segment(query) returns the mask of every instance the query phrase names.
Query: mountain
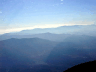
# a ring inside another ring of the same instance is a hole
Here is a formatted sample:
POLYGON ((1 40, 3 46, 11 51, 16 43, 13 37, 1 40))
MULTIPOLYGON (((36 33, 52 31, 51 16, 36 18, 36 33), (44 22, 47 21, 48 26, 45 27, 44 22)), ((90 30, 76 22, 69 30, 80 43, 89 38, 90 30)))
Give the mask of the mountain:
POLYGON ((30 30, 23 30, 19 32, 11 33, 7 33, 0 35, 0 40, 4 40, 12 38, 20 38, 18 39, 23 38, 32 38, 36 37, 49 40, 53 41, 57 41, 60 42, 64 40, 66 38, 72 35, 85 35, 92 36, 96 36, 96 25, 95 24, 93 25, 81 25, 67 26, 63 26, 55 28, 46 28, 42 29, 38 28, 30 30))
POLYGON ((0 66, 1 65, 0 67, 11 67, 15 65, 29 65, 40 64, 44 64, 44 60, 57 43, 58 42, 54 42, 38 38, 28 38, 20 39, 10 38, 12 39, 8 39, 6 40, 0 41, 0 56, 1 54, 0 59, 0 64, 1 62, 0 66))
POLYGON ((25 35, 26 34, 32 34, 45 33, 47 32, 59 34, 57 33, 68 33, 69 32, 70 33, 78 29, 80 29, 79 25, 75 25, 73 26, 62 26, 55 28, 46 28, 40 29, 42 28, 37 28, 30 30, 23 30, 18 33, 19 34, 25 35))
POLYGON ((78 65, 78 64, 90 61, 96 60, 96 37, 83 35, 70 35, 70 36, 66 38, 61 42, 57 42, 44 39, 36 38, 23 38, 19 39, 13 38, 5 40, 0 41, 0 72, 41 72, 39 71, 44 72, 59 72, 63 71, 62 72, 67 69, 74 66, 74 65, 78 65))
POLYGON ((93 25, 88 25, 82 26, 82 28, 81 29, 74 32, 73 34, 82 35, 83 35, 96 36, 96 24, 91 24, 93 25))
POLYGON ((42 33, 36 34, 32 34, 28 35, 30 34, 26 35, 11 35, 10 33, 4 34, 0 36, 0 40, 4 40, 12 38, 19 38, 17 39, 26 38, 34 38, 35 37, 48 40, 53 41, 61 42, 62 41, 66 38, 70 36, 70 34, 55 34, 47 32, 48 33, 42 33))
MULTIPOLYGON (((72 36, 67 38, 62 42, 58 44, 56 45, 58 46, 55 46, 49 55, 46 60, 47 64, 56 66, 60 67, 58 66, 62 67, 66 67, 69 68, 75 65, 79 65, 78 64, 90 61, 96 60, 96 37, 86 36, 81 36, 77 35, 79 36, 72 36)), ((63 69, 62 70, 63 72, 63 69)))
POLYGON ((80 25, 66 26, 62 26, 55 28, 42 28, 44 29, 40 28, 36 28, 31 30, 23 30, 19 32, 15 33, 12 34, 17 35, 23 35, 34 34, 45 33, 50 32, 48 33, 62 34, 78 34, 83 35, 81 34, 87 35, 96 36, 96 34, 94 34, 96 31, 96 25, 94 24, 90 25, 80 25))

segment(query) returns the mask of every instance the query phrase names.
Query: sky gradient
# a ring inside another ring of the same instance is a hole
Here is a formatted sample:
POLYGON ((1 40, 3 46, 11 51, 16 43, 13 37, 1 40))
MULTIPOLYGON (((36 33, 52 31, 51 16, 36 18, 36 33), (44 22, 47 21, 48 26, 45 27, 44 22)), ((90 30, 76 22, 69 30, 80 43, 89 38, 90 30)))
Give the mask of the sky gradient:
POLYGON ((0 0, 0 34, 7 32, 18 31, 26 29, 43 28, 48 28, 61 26, 66 25, 85 25, 96 24, 96 0, 0 0))

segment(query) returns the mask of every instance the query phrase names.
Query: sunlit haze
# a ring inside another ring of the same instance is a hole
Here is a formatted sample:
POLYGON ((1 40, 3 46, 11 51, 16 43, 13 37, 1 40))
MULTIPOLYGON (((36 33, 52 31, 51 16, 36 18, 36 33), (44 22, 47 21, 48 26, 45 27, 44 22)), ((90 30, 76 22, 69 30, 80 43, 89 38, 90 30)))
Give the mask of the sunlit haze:
POLYGON ((96 3, 95 5, 96 1, 94 0, 77 0, 79 1, 75 0, 0 0, 0 34, 11 32, 21 31, 22 30, 28 29, 41 28, 52 28, 62 26, 79 25, 88 25, 95 24, 96 22, 96 3))

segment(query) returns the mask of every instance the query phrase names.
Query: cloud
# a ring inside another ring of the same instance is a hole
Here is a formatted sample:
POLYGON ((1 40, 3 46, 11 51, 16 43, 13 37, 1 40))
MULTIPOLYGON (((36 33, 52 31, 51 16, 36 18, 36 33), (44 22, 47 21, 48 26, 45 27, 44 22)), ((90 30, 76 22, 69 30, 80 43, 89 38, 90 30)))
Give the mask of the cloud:
POLYGON ((62 1, 64 0, 60 0, 62 1))
POLYGON ((27 29, 31 30, 30 29, 40 28, 44 29, 42 28, 54 28, 62 26, 66 26, 79 25, 91 25, 95 23, 95 21, 72 21, 62 24, 47 24, 37 25, 26 27, 13 28, 11 27, 4 29, 0 29, 0 34, 12 32, 18 32, 24 30, 29 30, 27 29))
POLYGON ((1 14, 3 12, 1 11, 0 11, 1 14))
POLYGON ((0 34, 12 32, 18 32, 24 30, 32 29, 39 28, 54 28, 65 25, 63 24, 46 24, 44 25, 37 25, 29 27, 25 27, 17 28, 12 28, 12 27, 5 29, 0 29, 0 34))
POLYGON ((88 9, 94 14, 96 14, 96 6, 92 6, 91 9, 88 9))
POLYGON ((63 4, 62 2, 61 4, 63 4))
POLYGON ((86 20, 82 21, 71 21, 65 24, 70 25, 90 25, 95 23, 95 21, 89 21, 86 20))

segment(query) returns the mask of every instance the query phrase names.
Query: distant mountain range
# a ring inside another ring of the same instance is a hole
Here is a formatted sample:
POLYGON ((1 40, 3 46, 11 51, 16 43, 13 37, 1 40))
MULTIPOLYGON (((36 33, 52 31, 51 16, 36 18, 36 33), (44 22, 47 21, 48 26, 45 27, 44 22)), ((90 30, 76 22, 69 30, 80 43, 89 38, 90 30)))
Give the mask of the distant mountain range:
POLYGON ((59 34, 62 33, 68 33, 69 32, 70 33, 75 31, 76 30, 80 29, 81 27, 77 25, 73 25, 75 26, 63 26, 55 28, 46 28, 42 29, 38 28, 31 30, 24 30, 18 33, 21 34, 32 34, 45 33, 47 32, 59 34))
POLYGON ((76 25, 72 26, 63 26, 55 28, 49 28, 41 29, 39 28, 31 30, 24 30, 19 32, 13 33, 6 33, 2 35, 0 35, 0 40, 3 40, 13 38, 32 38, 36 37, 49 40, 54 41, 59 41, 59 42, 65 39, 65 38, 70 36, 71 35, 85 35, 92 36, 96 36, 96 25, 76 25))
POLYGON ((38 37, 36 38, 46 39, 52 41, 56 41, 60 42, 64 40, 66 38, 70 36, 70 34, 54 34, 47 32, 49 33, 43 33, 37 34, 23 35, 16 35, 4 34, 0 36, 0 40, 4 40, 12 38, 19 38, 17 39, 26 38, 33 38, 38 37))
POLYGON ((3 72, 9 71, 10 72, 33 72, 31 71, 38 72, 39 71, 46 72, 44 71, 48 72, 59 71, 57 72, 63 71, 75 65, 86 62, 96 60, 96 37, 91 36, 79 35, 73 35, 66 38, 61 42, 57 42, 44 39, 36 38, 25 38, 19 39, 13 38, 5 40, 0 41, 0 71, 3 72))
POLYGON ((37 29, 29 30, 24 30, 20 32, 14 33, 8 33, 1 35, 0 36, 0 72, 41 72, 60 72, 65 70, 75 65, 86 62, 96 60, 96 25, 85 25, 87 26, 80 25, 77 25, 73 26, 64 26, 56 28, 37 29))
POLYGON ((47 32, 51 33, 55 34, 53 33, 58 34, 69 34, 80 33, 82 34, 85 33, 85 35, 91 32, 94 32, 92 33, 96 32, 96 25, 94 24, 90 25, 80 25, 66 26, 62 26, 55 28, 42 28, 44 29, 40 28, 36 28, 31 30, 32 29, 28 30, 23 30, 19 32, 6 33, 6 34, 11 35, 27 35, 34 34, 47 33, 47 32), (81 33, 82 31, 84 33, 81 33))

